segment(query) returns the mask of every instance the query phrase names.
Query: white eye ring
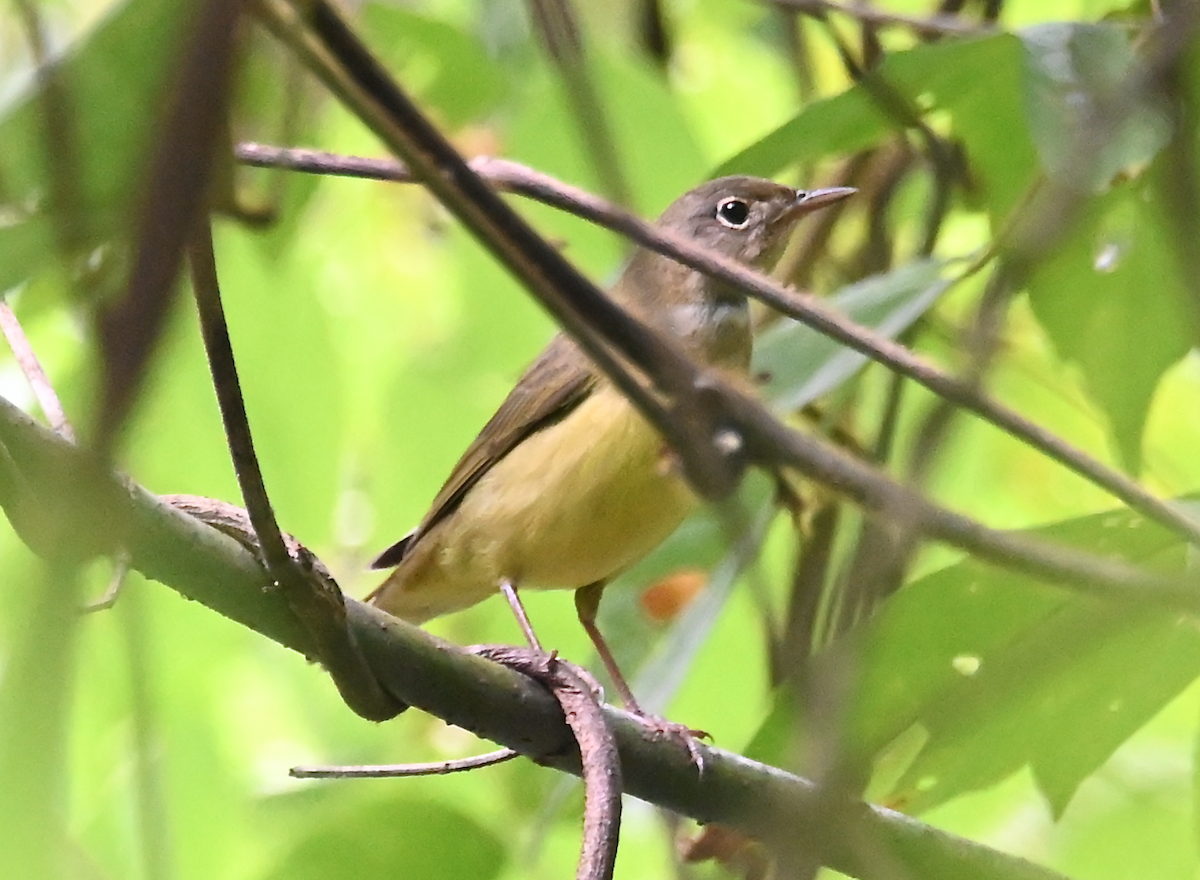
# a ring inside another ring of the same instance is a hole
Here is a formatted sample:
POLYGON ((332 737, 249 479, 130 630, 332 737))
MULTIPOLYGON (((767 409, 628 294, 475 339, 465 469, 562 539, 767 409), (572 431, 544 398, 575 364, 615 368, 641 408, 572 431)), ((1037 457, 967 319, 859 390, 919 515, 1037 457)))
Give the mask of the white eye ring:
POLYGON ((728 228, 740 230, 749 226, 751 213, 749 204, 743 199, 736 197, 729 197, 722 200, 717 204, 715 214, 718 221, 728 228))

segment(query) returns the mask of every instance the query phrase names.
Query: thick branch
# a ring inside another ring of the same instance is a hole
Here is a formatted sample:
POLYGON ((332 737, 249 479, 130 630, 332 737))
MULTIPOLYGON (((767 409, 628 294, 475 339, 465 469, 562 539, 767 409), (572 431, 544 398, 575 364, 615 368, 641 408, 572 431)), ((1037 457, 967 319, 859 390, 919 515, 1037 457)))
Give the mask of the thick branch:
MULTIPOLYGON (((671 742, 655 740, 636 719, 614 708, 603 708, 616 739, 630 794, 706 822, 719 822, 783 848, 804 847, 828 866, 865 880, 884 880, 892 875, 880 868, 897 862, 921 864, 926 877, 1008 880, 1055 880, 1057 873, 933 828, 890 810, 850 801, 831 811, 829 799, 801 778, 722 750, 702 746, 706 772, 699 776, 686 750, 671 742)), ((0 503, 23 536, 36 548, 39 542, 28 530, 60 509, 79 504, 81 492, 127 546, 133 568, 290 648, 311 654, 309 639, 253 554, 237 542, 173 508, 134 484, 114 482, 101 494, 80 483, 85 454, 38 425, 9 403, 0 401, 0 442, 12 465, 0 469, 0 503)), ((347 622, 383 685, 399 699, 565 772, 580 773, 579 759, 560 709, 542 688, 517 673, 458 649, 360 602, 347 600, 347 622)), ((103 551, 83 533, 74 533, 75 553, 103 551)))

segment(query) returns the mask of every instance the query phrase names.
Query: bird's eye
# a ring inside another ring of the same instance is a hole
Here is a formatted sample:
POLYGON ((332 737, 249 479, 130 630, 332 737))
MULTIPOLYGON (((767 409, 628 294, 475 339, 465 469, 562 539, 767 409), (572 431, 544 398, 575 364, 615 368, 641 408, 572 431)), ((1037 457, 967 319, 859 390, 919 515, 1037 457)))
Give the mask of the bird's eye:
POLYGON ((733 229, 744 229, 748 224, 750 216, 750 207, 745 200, 733 197, 721 200, 718 204, 716 210, 717 219, 724 225, 733 229))

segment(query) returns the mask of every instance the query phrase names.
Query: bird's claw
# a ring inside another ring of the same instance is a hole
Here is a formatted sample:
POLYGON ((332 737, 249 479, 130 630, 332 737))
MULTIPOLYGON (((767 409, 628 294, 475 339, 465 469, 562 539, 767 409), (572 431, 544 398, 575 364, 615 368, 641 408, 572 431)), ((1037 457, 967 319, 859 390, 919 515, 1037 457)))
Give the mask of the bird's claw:
POLYGON ((705 761, 702 753, 699 748, 699 739, 711 739, 711 735, 705 731, 691 728, 684 724, 667 720, 656 716, 642 714, 638 716, 644 727, 653 734, 656 739, 667 739, 679 741, 687 751, 692 763, 696 766, 698 772, 702 777, 705 767, 705 761))

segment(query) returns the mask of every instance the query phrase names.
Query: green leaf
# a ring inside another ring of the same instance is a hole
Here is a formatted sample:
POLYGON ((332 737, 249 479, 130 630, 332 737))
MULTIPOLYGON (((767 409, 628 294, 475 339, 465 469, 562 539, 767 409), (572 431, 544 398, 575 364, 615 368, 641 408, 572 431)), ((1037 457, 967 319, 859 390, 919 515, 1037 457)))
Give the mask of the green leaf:
POLYGON ((1125 183, 1087 205, 1067 240, 1036 269, 1028 288, 1034 313, 1062 357, 1080 364, 1092 397, 1110 421, 1121 456, 1131 472, 1140 468, 1142 432, 1153 394, 1163 373, 1190 349, 1187 303, 1191 287, 1180 278, 1171 245, 1170 219, 1161 201, 1162 190, 1145 177, 1125 183))
POLYGON ((1026 125, 1021 102, 1022 52, 1019 40, 1010 34, 960 44, 962 54, 945 59, 946 63, 959 66, 930 74, 929 90, 935 106, 949 113, 953 136, 964 145, 970 180, 969 196, 987 212, 994 225, 1000 226, 1023 198, 1034 179, 1037 169, 1036 153, 1026 125))
POLYGON ((810 162, 825 156, 858 151, 882 142, 893 130, 886 117, 860 88, 854 88, 834 97, 813 102, 791 120, 721 164, 712 176, 735 174, 750 174, 772 177, 794 164, 810 162))
MULTIPOLYGON (((966 104, 968 99, 992 104, 993 109, 1007 108, 997 93, 1003 79, 1016 73, 1020 56, 1020 42, 1009 34, 973 39, 951 40, 921 45, 906 51, 890 54, 871 76, 872 85, 858 85, 837 96, 811 103, 792 119, 721 166, 720 173, 746 173, 771 176, 793 164, 813 161, 828 155, 859 150, 884 140, 897 127, 871 95, 872 88, 886 88, 919 105, 952 109, 966 104)), ((997 125, 1010 122, 1001 113, 997 125)))
POLYGON ((1170 134, 1170 123, 1162 107, 1143 99, 1134 101, 1123 94, 1136 61, 1129 28, 1108 24, 1051 23, 1028 28, 1020 34, 1025 51, 1024 95, 1029 128, 1042 166, 1050 177, 1074 189, 1100 191, 1120 170, 1147 162, 1162 148, 1170 134), (1116 125, 1097 128, 1099 121, 1123 113, 1116 125))
MULTIPOLYGON (((907 810, 918 811, 992 784, 1029 764, 1054 809, 1060 813, 1076 789, 1126 739, 1200 673, 1200 634, 1190 622, 1160 610, 1102 602, 1086 595, 1059 591, 1015 574, 968 560, 918 580, 889 601, 860 643, 863 674, 848 718, 848 751, 867 761, 914 724, 924 731, 928 739, 889 800, 907 810)), ((1104 554, 1118 554, 1158 568, 1182 569, 1183 549, 1176 537, 1132 514, 1117 512, 1080 518, 1035 531, 1037 536, 1104 554)))
MULTIPOLYGON (((774 407, 787 410, 796 409, 834 390, 858 372, 866 362, 866 356, 850 350, 821 333, 797 322, 784 320, 776 323, 755 340, 754 373, 768 375, 762 394, 774 407)), ((935 260, 917 260, 885 274, 871 277, 842 289, 829 300, 831 305, 857 323, 871 328, 889 338, 896 338, 931 308, 951 283, 943 277, 944 262, 935 260)))
POLYGON ((867 84, 860 84, 839 95, 809 104, 794 118, 723 164, 718 173, 747 173, 773 176, 789 166, 869 148, 888 139, 899 124, 881 109, 871 90, 885 89, 907 100, 926 115, 934 109, 948 112, 954 135, 965 145, 975 193, 995 220, 1005 217, 1029 186, 1036 168, 1036 156, 1027 129, 1020 97, 1023 68, 1022 44, 1016 36, 1003 34, 975 39, 945 40, 889 55, 867 84))

